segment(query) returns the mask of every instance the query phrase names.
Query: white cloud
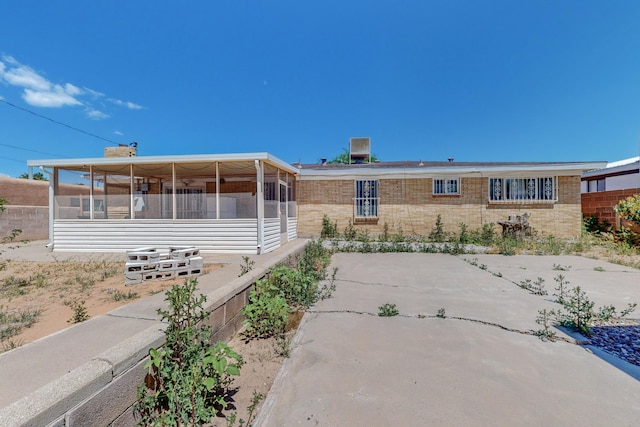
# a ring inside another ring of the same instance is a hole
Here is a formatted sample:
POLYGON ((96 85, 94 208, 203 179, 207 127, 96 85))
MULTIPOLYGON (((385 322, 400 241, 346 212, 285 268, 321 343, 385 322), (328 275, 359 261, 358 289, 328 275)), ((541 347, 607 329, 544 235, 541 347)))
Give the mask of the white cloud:
POLYGON ((100 120, 105 119, 110 117, 111 116, 101 111, 91 108, 87 108, 86 111, 87 116, 92 119, 96 120, 100 120))
POLYGON ((82 105, 82 103, 64 90, 61 86, 57 85, 50 91, 39 91, 26 88, 24 89, 23 98, 29 105, 40 107, 47 107, 52 108, 66 106, 82 105))
POLYGON ((113 133, 116 135, 121 136, 125 135, 123 133, 117 130, 113 133))
POLYGON ((137 110, 143 109, 144 107, 142 106, 129 101, 123 101, 118 99, 110 98, 107 100, 109 101, 116 105, 128 108, 128 109, 137 110))
POLYGON ((48 91, 51 87, 51 83, 43 77, 30 68, 25 66, 21 66, 13 68, 6 68, 1 76, 8 84, 36 90, 48 91))
MULTIPOLYGON (((38 107, 57 108, 68 106, 75 106, 84 105, 87 116, 93 119, 107 119, 110 115, 93 107, 90 103, 106 96, 102 93, 85 87, 81 88, 71 83, 58 84, 50 81, 27 65, 22 64, 10 56, 3 56, 0 61, 0 83, 5 83, 9 85, 23 88, 22 98, 30 105, 38 107)), ((140 105, 132 102, 108 98, 109 101, 118 106, 132 110, 139 110, 145 108, 140 105)))

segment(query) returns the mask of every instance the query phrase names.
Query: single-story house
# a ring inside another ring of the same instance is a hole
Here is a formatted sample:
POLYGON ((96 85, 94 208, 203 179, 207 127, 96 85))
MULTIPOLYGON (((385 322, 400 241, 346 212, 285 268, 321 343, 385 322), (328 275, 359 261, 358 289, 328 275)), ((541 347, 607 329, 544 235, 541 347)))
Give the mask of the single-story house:
POLYGON ((586 217, 595 216, 600 221, 606 221, 614 227, 618 227, 618 217, 613 207, 621 200, 629 196, 640 193, 640 156, 609 163, 605 167, 595 170, 585 172, 582 176, 581 188, 583 213, 586 217))
POLYGON ((382 233, 386 226, 393 233, 428 235, 434 228, 439 214, 445 231, 458 233, 463 222, 469 230, 481 228, 485 224, 508 219, 509 215, 529 213, 531 226, 539 233, 561 237, 575 237, 581 234, 581 213, 580 180, 583 172, 603 167, 606 162, 455 162, 450 158, 448 162, 409 161, 405 162, 367 162, 352 164, 331 164, 327 163, 298 165, 298 213, 300 220, 298 230, 299 235, 318 235, 322 228, 323 215, 327 215, 332 222, 337 221, 339 232, 350 223, 369 231, 371 236, 382 233))
POLYGON ((257 254, 269 252, 297 236, 296 179, 299 170, 267 153, 247 153, 241 154, 112 157, 75 159, 35 160, 28 161, 29 169, 38 168, 49 176, 49 232, 51 249, 65 251, 124 251, 139 247, 153 247, 165 249, 171 246, 198 246, 203 253, 236 253, 257 254), (75 184, 78 191, 69 195, 69 186, 63 184, 75 184))
POLYGON ((605 162, 454 162, 452 158, 447 162, 368 162, 352 164, 288 164, 267 153, 242 154, 114 157, 79 159, 34 160, 27 162, 30 170, 38 166, 49 175, 49 236, 53 250, 76 251, 119 251, 146 246, 159 247, 196 245, 204 252, 265 253, 298 236, 319 236, 325 214, 342 229, 350 222, 356 227, 366 229, 373 235, 384 232, 426 235, 432 231, 440 214, 445 231, 458 232, 462 223, 470 230, 508 218, 512 214, 530 213, 530 225, 539 233, 565 237, 577 237, 581 231, 580 176, 585 171, 604 167, 605 162), (72 195, 60 191, 63 183, 86 183, 82 190, 72 195))

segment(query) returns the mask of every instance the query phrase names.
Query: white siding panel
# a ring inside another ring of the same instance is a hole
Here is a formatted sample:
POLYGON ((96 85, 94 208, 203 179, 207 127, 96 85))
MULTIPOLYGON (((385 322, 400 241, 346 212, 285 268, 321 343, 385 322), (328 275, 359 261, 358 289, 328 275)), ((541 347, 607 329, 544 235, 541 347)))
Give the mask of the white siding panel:
POLYGON ((271 251, 280 247, 280 219, 276 218, 269 218, 264 220, 264 237, 263 242, 264 246, 262 252, 262 253, 266 253, 271 251))
POLYGON ((289 241, 293 240, 297 238, 297 229, 298 219, 294 217, 289 217, 288 220, 287 230, 288 234, 288 239, 289 241))
POLYGON ((257 250, 257 219, 229 219, 198 221, 138 220, 127 220, 54 221, 54 250, 71 251, 122 252, 139 247, 148 246, 155 247, 159 250, 166 250, 170 246, 196 246, 206 253, 232 253, 255 254, 257 250))

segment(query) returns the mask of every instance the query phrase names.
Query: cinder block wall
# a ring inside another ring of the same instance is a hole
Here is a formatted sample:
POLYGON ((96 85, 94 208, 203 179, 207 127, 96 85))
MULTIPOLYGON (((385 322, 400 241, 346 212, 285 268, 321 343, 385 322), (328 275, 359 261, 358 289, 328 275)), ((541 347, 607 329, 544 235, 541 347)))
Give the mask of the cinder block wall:
POLYGON ((34 206, 17 206, 9 205, 4 212, 0 212, 0 240, 10 235, 13 229, 19 229, 23 232, 17 236, 18 240, 28 239, 29 240, 41 240, 48 239, 48 207, 34 206))
POLYGON ((628 188, 630 189, 608 191, 588 193, 581 194, 581 201, 582 211, 585 217, 596 216, 601 222, 606 220, 613 226, 617 228, 619 225, 617 215, 613 208, 619 201, 629 196, 636 194, 640 194, 640 188, 628 188))
MULTIPOLYGON (((461 178, 461 195, 432 195, 432 179, 379 179, 379 217, 377 221, 356 222, 356 227, 368 230, 373 237, 382 232, 386 223, 390 232, 402 232, 406 234, 427 235, 432 231, 439 213, 446 232, 459 232, 461 223, 465 223, 469 230, 481 228, 483 224, 507 219, 510 214, 531 213, 530 224, 540 234, 562 237, 575 237, 581 233, 580 176, 558 177, 558 203, 488 203, 488 178, 461 178)), ((322 219, 325 214, 333 221, 337 221, 339 232, 346 227, 349 220, 354 221, 354 204, 355 188, 353 180, 299 180, 298 185, 298 202, 299 222, 298 231, 300 236, 318 236, 322 228, 322 219)))

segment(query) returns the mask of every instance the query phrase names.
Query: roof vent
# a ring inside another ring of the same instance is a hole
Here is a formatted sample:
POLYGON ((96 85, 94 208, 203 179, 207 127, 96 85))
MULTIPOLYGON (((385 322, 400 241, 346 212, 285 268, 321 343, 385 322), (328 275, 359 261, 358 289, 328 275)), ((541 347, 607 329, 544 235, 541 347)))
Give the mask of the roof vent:
POLYGON ((370 144, 370 137, 351 137, 350 140, 350 163, 359 163, 370 162, 371 155, 370 144))

